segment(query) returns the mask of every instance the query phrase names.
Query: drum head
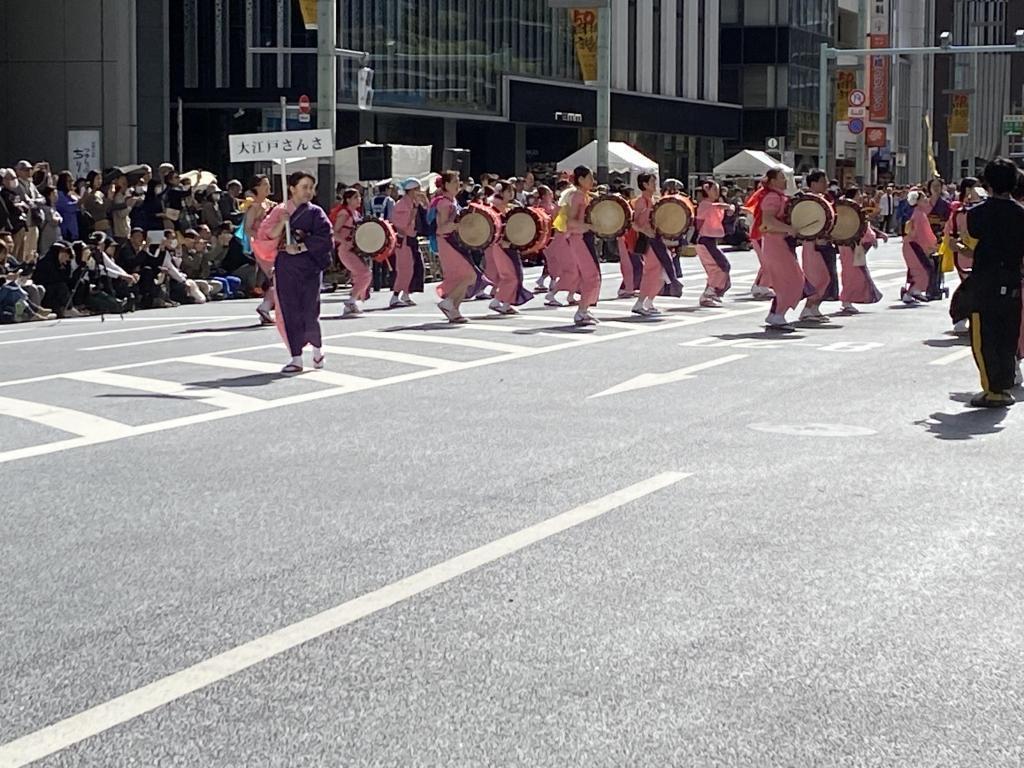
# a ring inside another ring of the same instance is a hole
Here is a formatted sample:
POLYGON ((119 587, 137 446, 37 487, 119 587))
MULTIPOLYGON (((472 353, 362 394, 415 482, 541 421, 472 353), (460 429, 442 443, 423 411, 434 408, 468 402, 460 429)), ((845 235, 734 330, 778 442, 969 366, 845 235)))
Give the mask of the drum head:
POLYGON ((533 243, 538 233, 538 225, 532 214, 522 209, 510 212, 505 220, 504 237, 515 247, 525 247, 533 243))
POLYGON ((374 255, 383 250, 387 242, 387 234, 383 226, 378 221, 366 221, 357 225, 353 234, 356 249, 365 254, 374 255))
POLYGON ((792 206, 790 213, 790 222, 801 237, 813 238, 819 236, 825 232, 828 221, 828 213, 819 201, 812 199, 802 199, 795 202, 792 206))
POLYGON ((691 221, 691 212, 684 203, 678 200, 666 199, 655 206, 652 218, 653 226, 660 235, 673 239, 682 235, 689 229, 691 221))
POLYGON ((841 200, 835 204, 836 220, 831 233, 832 239, 839 243, 856 242, 864 235, 864 221, 858 207, 841 200))
POLYGON ((609 198, 603 198, 594 202, 589 210, 589 219, 595 233, 602 237, 611 237, 616 236, 626 228, 627 222, 627 214, 623 206, 618 202, 609 198))
POLYGON ((470 248, 484 248, 492 243, 494 235, 494 225, 487 215, 477 210, 468 210, 458 219, 457 228, 459 238, 464 245, 470 248))

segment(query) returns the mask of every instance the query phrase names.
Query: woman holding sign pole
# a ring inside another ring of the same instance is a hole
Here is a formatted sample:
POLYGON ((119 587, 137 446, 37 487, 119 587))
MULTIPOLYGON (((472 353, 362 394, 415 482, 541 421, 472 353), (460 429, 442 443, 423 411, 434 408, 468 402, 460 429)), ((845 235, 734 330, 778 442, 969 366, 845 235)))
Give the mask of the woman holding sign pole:
POLYGON ((259 240, 276 240, 278 249, 274 273, 277 303, 276 322, 292 358, 281 371, 289 375, 303 372, 302 350, 308 344, 313 347, 313 365, 317 370, 325 367, 319 322, 322 273, 332 260, 332 229, 329 219, 322 209, 311 202, 316 190, 316 180, 306 172, 295 172, 288 177, 289 202, 275 208, 268 214, 260 228, 259 240))

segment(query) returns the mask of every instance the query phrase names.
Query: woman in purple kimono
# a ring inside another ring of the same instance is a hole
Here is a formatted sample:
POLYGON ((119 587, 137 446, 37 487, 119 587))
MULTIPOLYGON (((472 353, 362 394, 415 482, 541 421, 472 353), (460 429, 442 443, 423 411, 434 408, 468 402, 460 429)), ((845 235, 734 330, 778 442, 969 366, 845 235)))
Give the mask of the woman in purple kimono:
POLYGON ((282 370, 283 375, 301 373, 303 369, 302 350, 308 344, 313 347, 313 365, 317 370, 324 367, 319 319, 322 273, 331 263, 333 248, 332 228, 329 219, 322 209, 311 202, 316 190, 316 180, 309 173, 297 172, 288 177, 289 202, 271 212, 265 221, 268 238, 280 242, 274 276, 276 290, 278 327, 291 354, 291 361, 282 370), (272 215, 280 209, 281 214, 272 215))

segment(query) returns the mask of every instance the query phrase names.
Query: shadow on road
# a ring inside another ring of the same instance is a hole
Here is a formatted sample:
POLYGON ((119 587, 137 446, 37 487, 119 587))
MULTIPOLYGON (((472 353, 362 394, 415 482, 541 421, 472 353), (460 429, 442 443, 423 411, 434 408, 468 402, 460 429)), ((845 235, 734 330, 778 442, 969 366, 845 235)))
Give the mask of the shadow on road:
POLYGON ((274 327, 257 322, 255 323, 240 326, 207 328, 193 328, 177 331, 175 335, 191 335, 209 333, 216 333, 233 332, 254 330, 262 328, 274 327))
MULTIPOLYGON (((972 409, 953 414, 938 412, 930 414, 926 419, 914 421, 915 425, 924 427, 928 433, 941 440, 968 440, 985 435, 997 434, 1005 430, 1001 423, 1008 415, 1008 408, 996 409, 972 409)), ((974 393, 951 393, 951 399, 961 402, 968 402, 974 393)))
POLYGON ((774 329, 769 330, 767 328, 759 332, 751 332, 739 334, 717 334, 713 337, 723 340, 788 340, 798 341, 807 337, 795 331, 780 335, 779 331, 774 329))
POLYGON ((970 346, 970 339, 966 336, 951 336, 946 338, 936 339, 927 339, 921 342, 923 345, 934 348, 950 348, 960 346, 970 346))
POLYGON ((278 373, 258 373, 232 378, 223 378, 212 380, 185 383, 185 386, 206 389, 258 387, 267 385, 279 380, 293 377, 278 373))

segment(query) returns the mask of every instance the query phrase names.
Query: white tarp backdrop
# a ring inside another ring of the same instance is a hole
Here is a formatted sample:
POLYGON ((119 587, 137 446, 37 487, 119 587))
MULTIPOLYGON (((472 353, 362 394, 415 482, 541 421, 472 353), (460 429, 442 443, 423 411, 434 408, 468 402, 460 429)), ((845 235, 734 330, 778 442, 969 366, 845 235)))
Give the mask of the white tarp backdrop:
MULTIPOLYGON (((637 174, 642 172, 653 173, 657 179, 660 174, 660 169, 658 164, 628 144, 621 142, 611 141, 609 145, 609 171, 616 172, 627 172, 631 174, 631 179, 635 184, 635 178, 637 174)), ((596 139, 557 163, 556 171, 571 171, 579 165, 585 165, 596 171, 597 164, 597 144, 596 139)))
POLYGON ((786 175, 788 188, 791 193, 796 191, 793 169, 762 151, 756 150, 743 150, 714 168, 714 175, 717 179, 730 178, 739 178, 755 180, 763 177, 767 170, 777 167, 781 167, 786 175))
MULTIPOLYGON (((410 177, 415 177, 423 183, 431 176, 431 161, 432 145, 410 145, 390 144, 392 159, 392 179, 396 184, 410 177)), ((387 179, 359 179, 358 146, 351 146, 335 151, 335 177, 340 182, 351 184, 357 181, 379 183, 387 179)), ((360 146, 377 147, 382 145, 366 142, 360 146)))

